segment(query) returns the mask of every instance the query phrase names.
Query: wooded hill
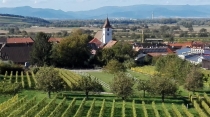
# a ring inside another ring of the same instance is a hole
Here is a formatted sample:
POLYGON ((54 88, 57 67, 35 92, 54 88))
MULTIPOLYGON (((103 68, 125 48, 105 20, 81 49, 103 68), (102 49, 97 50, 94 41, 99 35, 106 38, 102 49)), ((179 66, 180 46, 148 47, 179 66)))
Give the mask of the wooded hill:
POLYGON ((45 25, 50 24, 50 22, 41 18, 34 17, 30 17, 18 15, 8 14, 0 14, 0 26, 11 25, 37 25, 41 26, 39 25, 43 26, 45 25))

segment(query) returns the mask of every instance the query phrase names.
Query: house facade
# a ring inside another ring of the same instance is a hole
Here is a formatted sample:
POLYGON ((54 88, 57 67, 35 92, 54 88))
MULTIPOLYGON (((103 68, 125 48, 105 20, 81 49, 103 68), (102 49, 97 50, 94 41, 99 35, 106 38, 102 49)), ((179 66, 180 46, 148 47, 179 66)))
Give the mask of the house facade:
MULTIPOLYGON (((1 59, 5 61, 10 60, 14 62, 14 63, 21 64, 25 64, 25 62, 29 62, 30 57, 30 53, 32 49, 32 46, 34 42, 35 41, 31 38, 30 37, 26 38, 22 37, 24 38, 6 38, 6 41, 4 42, 0 42, 4 44, 1 45, 0 56, 1 54, 1 59)), ((3 41, 2 39, 1 41, 3 41)))

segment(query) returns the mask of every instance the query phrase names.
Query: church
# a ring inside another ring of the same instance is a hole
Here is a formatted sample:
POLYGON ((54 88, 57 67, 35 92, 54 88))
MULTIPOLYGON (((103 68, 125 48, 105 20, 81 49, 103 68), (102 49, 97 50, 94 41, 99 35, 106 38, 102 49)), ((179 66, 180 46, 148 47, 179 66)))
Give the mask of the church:
POLYGON ((94 37, 89 43, 91 46, 93 50, 97 50, 99 48, 107 48, 112 46, 118 42, 113 40, 112 39, 112 27, 108 18, 109 17, 107 17, 104 24, 102 28, 102 30, 98 31, 97 32, 94 37))

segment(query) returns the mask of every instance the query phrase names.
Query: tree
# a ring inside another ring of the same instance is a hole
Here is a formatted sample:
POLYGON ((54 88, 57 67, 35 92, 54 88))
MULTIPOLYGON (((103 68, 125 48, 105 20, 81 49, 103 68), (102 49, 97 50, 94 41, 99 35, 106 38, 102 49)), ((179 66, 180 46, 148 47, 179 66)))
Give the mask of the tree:
POLYGON ((150 86, 149 88, 149 80, 139 80, 137 88, 140 92, 142 89, 143 93, 143 97, 145 97, 145 93, 148 89, 149 91, 150 86))
POLYGON ((200 37, 208 37, 208 34, 207 29, 203 28, 202 29, 201 28, 199 32, 201 32, 197 35, 200 37))
POLYGON ((194 31, 193 27, 190 27, 189 26, 188 31, 193 32, 194 31))
POLYGON ((133 94, 133 91, 134 79, 131 78, 126 75, 125 73, 121 72, 119 73, 116 75, 115 75, 113 80, 110 86, 111 86, 111 88, 112 92, 116 94, 118 97, 122 97, 122 100, 125 100, 126 99, 133 94))
POLYGON ((80 68, 88 65, 88 60, 90 57, 91 56, 90 49, 87 45, 91 37, 89 35, 85 34, 84 34, 82 30, 75 30, 67 37, 63 39, 60 43, 55 45, 55 47, 53 47, 52 54, 53 64, 57 66, 77 68, 80 68))
POLYGON ((114 74, 120 72, 125 72, 126 70, 126 69, 123 64, 116 60, 110 60, 108 64, 104 67, 104 70, 109 73, 114 74))
MULTIPOLYGON (((102 51, 102 56, 107 56, 111 59, 108 60, 115 59, 122 63, 127 60, 134 58, 136 55, 136 54, 132 48, 132 46, 127 42, 119 42, 116 44, 111 48, 109 48, 110 50, 108 52, 104 53, 102 51), (103 55, 106 54, 108 55, 103 55)), ((105 51, 105 49, 102 50, 105 51)))
POLYGON ((149 82, 149 87, 150 87, 148 91, 149 92, 153 94, 160 94, 162 99, 162 103, 163 101, 164 103, 165 95, 175 95, 176 92, 178 88, 177 87, 176 81, 170 78, 164 77, 166 76, 157 75, 156 76, 151 78, 149 82))
POLYGON ((125 68, 130 69, 131 69, 131 68, 136 66, 136 63, 134 59, 129 59, 125 61, 124 60, 123 64, 125 68))
POLYGON ((96 78, 91 78, 91 76, 89 75, 87 76, 82 76, 82 77, 78 82, 79 85, 78 85, 81 89, 81 90, 85 91, 86 98, 88 99, 89 93, 91 91, 95 91, 100 92, 98 91, 103 91, 102 85, 98 82, 96 78))
POLYGON ((42 32, 39 32, 36 36, 35 41, 32 47, 32 50, 30 54, 30 59, 32 64, 36 64, 38 66, 50 65, 51 59, 50 57, 51 55, 52 44, 48 42, 48 41, 50 37, 50 36, 42 32))
POLYGON ((55 69, 52 67, 41 67, 37 73, 36 72, 36 77, 38 86, 37 88, 45 91, 48 92, 49 99, 51 95, 51 92, 56 92, 62 90, 64 87, 64 83, 62 79, 59 74, 59 71, 55 69))
POLYGON ((194 92, 195 90, 203 87, 203 78, 204 76, 201 72, 198 67, 194 66, 193 66, 187 76, 185 80, 185 82, 184 86, 187 90, 192 91, 194 92))
POLYGON ((190 63, 186 61, 181 59, 175 55, 173 54, 174 55, 161 56, 157 61, 155 65, 156 70, 161 74, 167 77, 168 78, 172 78, 170 79, 176 80, 177 83, 183 84, 185 81, 186 76, 190 69, 191 65, 190 63))

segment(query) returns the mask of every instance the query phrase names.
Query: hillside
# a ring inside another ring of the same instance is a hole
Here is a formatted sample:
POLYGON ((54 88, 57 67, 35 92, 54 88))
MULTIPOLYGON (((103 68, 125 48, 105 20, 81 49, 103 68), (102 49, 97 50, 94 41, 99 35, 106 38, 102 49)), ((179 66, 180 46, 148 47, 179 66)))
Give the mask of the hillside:
POLYGON ((41 25, 50 24, 50 22, 46 20, 39 18, 33 17, 29 17, 17 15, 7 14, 0 14, 0 25, 10 24, 21 25, 25 25, 29 24, 30 25, 41 25))
POLYGON ((7 14, 15 14, 25 16, 30 16, 43 18, 48 19, 104 19, 107 15, 108 14, 110 18, 130 18, 147 19, 152 17, 152 12, 154 12, 154 18, 172 18, 177 17, 192 18, 210 18, 210 13, 207 11, 210 11, 210 5, 135 5, 131 6, 121 6, 123 7, 115 6, 109 6, 103 7, 96 9, 84 11, 74 11, 76 12, 70 11, 67 12, 60 10, 38 8, 34 8, 27 6, 11 8, 0 8, 0 13, 7 14))

